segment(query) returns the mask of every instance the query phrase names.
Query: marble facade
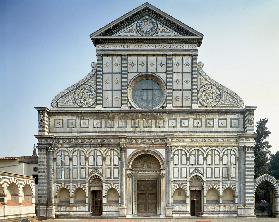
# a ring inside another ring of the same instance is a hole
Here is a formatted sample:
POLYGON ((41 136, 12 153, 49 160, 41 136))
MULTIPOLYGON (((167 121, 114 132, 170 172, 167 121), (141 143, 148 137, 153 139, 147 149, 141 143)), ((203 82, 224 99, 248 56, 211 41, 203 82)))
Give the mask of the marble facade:
POLYGON ((38 211, 40 217, 66 217, 93 216, 130 217, 147 216, 170 217, 211 216, 254 216, 254 112, 255 106, 245 106, 243 100, 234 92, 212 79, 204 72, 202 63, 198 61, 198 49, 202 43, 203 35, 195 30, 149 4, 145 3, 106 26, 91 34, 91 40, 96 48, 97 62, 92 64, 92 70, 86 77, 57 95, 51 103, 51 108, 43 107, 36 107, 38 114, 38 142, 39 168, 38 211))

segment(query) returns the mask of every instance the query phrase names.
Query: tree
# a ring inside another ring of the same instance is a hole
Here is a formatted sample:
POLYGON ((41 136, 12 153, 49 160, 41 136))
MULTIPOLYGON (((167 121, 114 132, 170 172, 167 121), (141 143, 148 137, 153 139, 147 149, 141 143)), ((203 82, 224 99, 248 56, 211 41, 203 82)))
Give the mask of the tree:
POLYGON ((277 179, 279 179, 279 151, 275 152, 277 153, 271 155, 270 164, 270 174, 277 179))
POLYGON ((256 124, 256 134, 254 151, 255 157, 255 178, 256 178, 264 174, 269 173, 269 163, 268 163, 270 155, 270 150, 271 146, 267 140, 267 139, 271 133, 266 126, 268 119, 264 118, 265 119, 260 119, 256 124))

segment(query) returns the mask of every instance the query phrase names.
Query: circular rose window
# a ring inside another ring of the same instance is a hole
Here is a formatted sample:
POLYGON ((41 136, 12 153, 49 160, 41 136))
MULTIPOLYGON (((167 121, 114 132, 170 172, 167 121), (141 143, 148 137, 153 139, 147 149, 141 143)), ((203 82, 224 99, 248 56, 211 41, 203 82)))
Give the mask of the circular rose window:
POLYGON ((133 80, 129 88, 129 98, 131 103, 135 108, 146 109, 154 109, 158 108, 163 105, 165 98, 165 88, 163 83, 162 80, 157 77, 153 75, 142 75, 133 80))

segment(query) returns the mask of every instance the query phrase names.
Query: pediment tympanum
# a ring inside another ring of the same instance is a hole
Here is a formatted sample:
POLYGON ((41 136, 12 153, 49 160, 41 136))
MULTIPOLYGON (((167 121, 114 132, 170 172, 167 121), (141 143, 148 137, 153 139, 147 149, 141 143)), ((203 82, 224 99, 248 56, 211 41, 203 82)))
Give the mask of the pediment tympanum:
POLYGON ((203 35, 197 31, 169 15, 163 12, 149 3, 146 3, 142 5, 131 11, 107 25, 95 32, 90 35, 91 39, 95 45, 105 42, 116 42, 127 41, 130 39, 137 39, 137 41, 149 41, 160 38, 165 40, 164 41, 182 41, 185 43, 195 43, 200 45, 202 41, 203 35))
POLYGON ((94 108, 96 105, 96 64, 92 62, 92 69, 90 73, 84 78, 77 83, 71 86, 65 90, 61 92, 52 100, 51 105, 54 108, 80 108, 78 107, 85 108, 94 108))

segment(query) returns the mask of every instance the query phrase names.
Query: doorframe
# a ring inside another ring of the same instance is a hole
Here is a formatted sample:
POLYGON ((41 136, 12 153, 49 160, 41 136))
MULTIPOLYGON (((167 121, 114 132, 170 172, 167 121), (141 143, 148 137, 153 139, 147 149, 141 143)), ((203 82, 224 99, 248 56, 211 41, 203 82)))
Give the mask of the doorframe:
POLYGON ((103 181, 101 176, 97 175, 93 175, 89 178, 88 183, 88 210, 91 216, 93 214, 92 209, 92 201, 93 197, 92 195, 92 191, 96 190, 100 190, 101 191, 102 205, 102 211, 100 216, 104 215, 103 214, 103 181), (94 179, 99 180, 100 184, 94 184, 94 179))
MULTIPOLYGON (((160 205, 161 197, 160 199, 161 189, 160 179, 157 175, 157 178, 142 178, 140 177, 135 179, 135 186, 136 188, 134 193, 133 194, 134 198, 135 196, 134 208, 135 206, 135 211, 134 211, 136 216, 146 217, 143 215, 138 215, 137 208, 138 203, 137 200, 138 192, 137 185, 139 180, 143 181, 145 180, 156 181, 156 213, 155 215, 149 215, 151 216, 158 216, 160 215, 161 203, 160 205)), ((148 215, 146 216, 147 218, 148 216, 148 215)))

